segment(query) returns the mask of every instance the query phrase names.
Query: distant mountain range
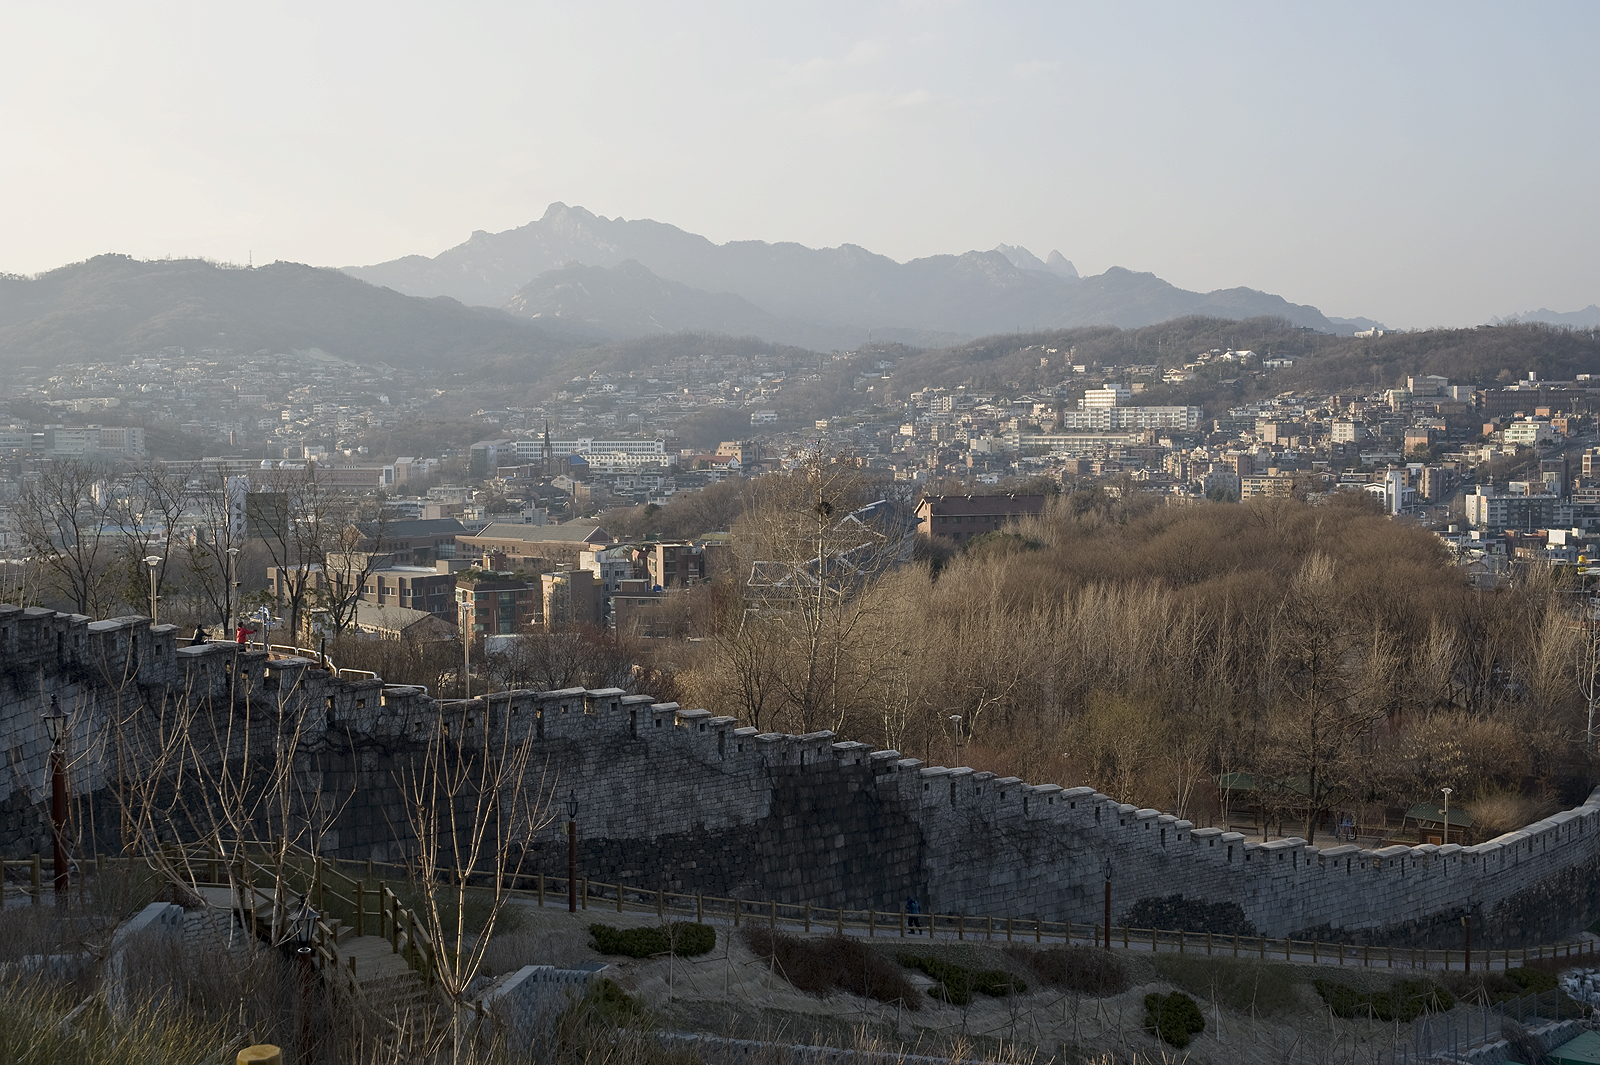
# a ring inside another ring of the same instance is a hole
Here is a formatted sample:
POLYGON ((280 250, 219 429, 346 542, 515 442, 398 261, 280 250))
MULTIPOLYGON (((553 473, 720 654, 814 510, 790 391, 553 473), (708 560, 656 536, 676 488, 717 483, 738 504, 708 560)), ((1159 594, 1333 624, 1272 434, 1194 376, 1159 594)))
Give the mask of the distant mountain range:
POLYGON ((337 270, 284 262, 247 270, 197 260, 138 261, 124 255, 103 255, 30 278, 0 275, 0 362, 16 365, 95 358, 180 346, 191 349, 217 348, 243 352, 319 349, 352 361, 414 367, 456 358, 511 354, 540 355, 565 353, 587 342, 550 323, 535 323, 502 311, 464 306, 451 298, 417 298, 365 283, 337 270))
POLYGON ((1506 317, 1497 321, 1542 322, 1547 324, 1577 328, 1593 328, 1600 327, 1600 306, 1592 304, 1580 310, 1572 312, 1555 312, 1545 308, 1506 317))
POLYGON ((1141 326, 1190 314, 1240 319, 1274 315, 1325 333, 1350 333, 1368 323, 1330 319, 1316 309, 1244 287, 1195 294, 1148 274, 1117 268, 1084 279, 1058 250, 1041 260, 1024 248, 1002 245, 990 251, 933 256, 902 263, 851 244, 819 250, 792 243, 737 241, 719 245, 670 225, 648 220, 610 219, 556 202, 535 222, 497 234, 477 231, 465 242, 432 258, 414 255, 371 266, 346 268, 356 277, 415 296, 450 296, 461 301, 564 322, 613 337, 684 328, 724 331, 719 323, 735 323, 765 339, 809 346, 845 347, 872 336, 915 343, 948 343, 962 338, 1018 330, 1096 325, 1141 326))

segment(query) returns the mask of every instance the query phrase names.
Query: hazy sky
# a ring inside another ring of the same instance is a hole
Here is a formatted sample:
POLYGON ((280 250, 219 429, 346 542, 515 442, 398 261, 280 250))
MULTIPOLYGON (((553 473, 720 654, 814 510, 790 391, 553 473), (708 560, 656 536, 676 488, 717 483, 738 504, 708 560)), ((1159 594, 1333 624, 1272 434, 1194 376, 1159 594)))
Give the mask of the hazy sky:
POLYGON ((1468 324, 1541 305, 1569 311, 1600 300, 1598 4, 1327 4, 687 3, 45 4, 9 0, 0 12, 0 271, 35 272, 103 251, 344 265, 444 250, 477 229, 504 230, 535 218, 555 199, 609 216, 652 217, 713 238, 858 244, 899 259, 1019 242, 1040 256, 1057 247, 1087 275, 1114 265, 1152 271, 1188 289, 1251 285, 1341 316, 1370 315, 1394 325, 1468 324))

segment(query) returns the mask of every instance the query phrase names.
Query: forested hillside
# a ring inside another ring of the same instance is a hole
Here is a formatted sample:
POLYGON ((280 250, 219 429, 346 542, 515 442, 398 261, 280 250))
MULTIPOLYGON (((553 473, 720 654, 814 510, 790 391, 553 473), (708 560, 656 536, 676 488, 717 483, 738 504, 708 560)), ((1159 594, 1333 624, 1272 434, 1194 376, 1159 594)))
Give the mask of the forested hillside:
MULTIPOLYGON (((1473 592, 1432 533, 1388 520, 1362 496, 1341 494, 1319 507, 1289 500, 1247 505, 1137 506, 1094 494, 1062 498, 1043 519, 979 540, 933 574, 925 565, 896 571, 810 625, 751 601, 744 555, 721 589, 725 622, 717 638, 692 648, 679 678, 688 704, 720 708, 764 729, 800 732, 823 728, 946 764, 965 764, 1034 781, 1092 785, 1122 800, 1204 821, 1217 814, 1216 774, 1243 772, 1279 787, 1260 798, 1288 832, 1308 835, 1315 816, 1332 809, 1406 807, 1451 785, 1488 828, 1557 802, 1579 802, 1588 785, 1574 663, 1576 635, 1554 576, 1534 573, 1512 590, 1473 592)), ((735 536, 756 543, 766 496, 749 499, 735 536)))
POLYGON ((922 351, 900 363, 895 374, 906 391, 929 385, 966 385, 987 389, 1046 387, 1061 381, 1066 362, 1106 366, 1155 365, 1165 368, 1184 365, 1203 351, 1232 348, 1294 359, 1293 366, 1252 378, 1236 364, 1212 365, 1193 381, 1176 388, 1153 386, 1141 402, 1180 402, 1214 406, 1294 389, 1339 390, 1390 387, 1408 374, 1439 374, 1461 383, 1504 384, 1533 371, 1543 379, 1570 380, 1579 373, 1600 373, 1600 331, 1568 329, 1533 323, 1389 333, 1379 337, 1339 337, 1304 329, 1278 318, 1230 319, 1186 317, 1138 329, 1096 327, 989 337, 955 347, 922 351))

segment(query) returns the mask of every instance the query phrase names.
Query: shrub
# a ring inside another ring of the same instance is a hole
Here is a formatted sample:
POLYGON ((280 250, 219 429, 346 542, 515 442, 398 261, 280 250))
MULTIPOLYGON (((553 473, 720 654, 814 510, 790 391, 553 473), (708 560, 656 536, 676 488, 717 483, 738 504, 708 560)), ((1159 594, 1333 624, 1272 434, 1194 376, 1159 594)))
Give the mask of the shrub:
POLYGON ((1506 969, 1505 976, 1516 984, 1526 993, 1543 993, 1558 990, 1558 980, 1555 974, 1541 969, 1522 967, 1506 969))
POLYGON ((928 994, 937 1000, 955 1005, 969 1004, 974 990, 993 997, 1001 997, 1026 991, 1026 982, 1003 970, 974 970, 927 955, 904 953, 897 956, 897 960, 905 967, 918 969, 936 981, 935 987, 928 989, 928 994))
POLYGON ((777 970, 795 987, 808 993, 822 995, 838 990, 887 1003, 898 1003, 913 1011, 920 1009, 920 999, 913 986, 900 969, 880 954, 853 940, 833 935, 819 940, 806 939, 760 928, 747 928, 743 934, 752 952, 773 962, 777 970))
POLYGON ((621 928, 600 924, 589 925, 589 930, 599 953, 641 958, 671 953, 678 956, 691 957, 706 954, 714 948, 716 943, 716 931, 709 926, 688 922, 675 922, 668 926, 621 928))
POLYGON ((1346 1018, 1361 1018, 1372 1017, 1379 1020, 1409 1022, 1426 1013, 1447 1011, 1455 1006, 1455 998, 1449 991, 1428 980, 1398 980, 1388 990, 1364 991, 1326 979, 1317 979, 1312 984, 1335 1016, 1346 1018))
POLYGON ((1183 992, 1175 991, 1167 995, 1156 993, 1148 994, 1145 998, 1146 1015, 1145 1026, 1154 1030, 1163 1041, 1177 1048, 1187 1047, 1194 1035, 1203 1031, 1205 1027, 1203 1015, 1193 998, 1183 992))
POLYGON ((1110 952, 1092 947, 1072 946, 1037 950, 1010 948, 1007 954, 1019 962, 1027 964, 1040 981, 1053 987, 1074 993, 1103 997, 1118 994, 1128 989, 1128 978, 1122 963, 1110 952))

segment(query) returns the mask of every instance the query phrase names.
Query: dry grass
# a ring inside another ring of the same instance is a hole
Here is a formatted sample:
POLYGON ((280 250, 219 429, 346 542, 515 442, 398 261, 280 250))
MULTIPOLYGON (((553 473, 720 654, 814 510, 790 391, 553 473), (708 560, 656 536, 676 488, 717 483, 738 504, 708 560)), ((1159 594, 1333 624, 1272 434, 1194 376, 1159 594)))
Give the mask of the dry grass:
POLYGON ((1018 963, 1027 966, 1041 983, 1071 993, 1102 997, 1119 994, 1131 986, 1126 968, 1113 953, 1097 948, 1082 946, 1070 946, 1057 948, 1033 949, 1022 947, 1007 948, 1006 955, 1018 963))
POLYGON ((1474 821, 1472 832, 1478 839, 1489 839, 1504 833, 1520 829, 1557 811, 1558 803, 1550 797, 1505 790, 1491 790, 1463 805, 1472 816, 1474 821))
POLYGON ((881 1002, 900 1005, 911 1011, 920 1010, 922 999, 899 967, 865 944, 840 936, 809 939, 751 926, 741 934, 753 954, 770 962, 777 972, 797 988, 810 994, 823 995, 840 991, 881 1002))

